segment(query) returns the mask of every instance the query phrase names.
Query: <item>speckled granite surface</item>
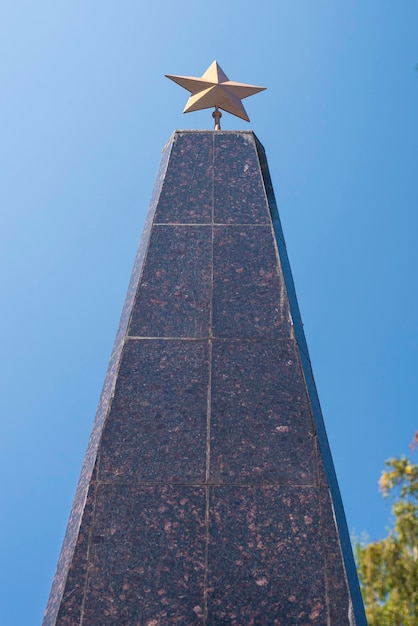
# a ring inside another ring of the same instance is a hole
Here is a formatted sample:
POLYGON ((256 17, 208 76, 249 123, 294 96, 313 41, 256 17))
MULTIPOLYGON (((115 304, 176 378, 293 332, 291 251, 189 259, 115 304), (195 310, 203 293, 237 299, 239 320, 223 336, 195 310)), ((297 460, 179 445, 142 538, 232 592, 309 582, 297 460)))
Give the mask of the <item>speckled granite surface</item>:
POLYGON ((165 149, 77 492, 44 620, 44 626, 168 626, 172 625, 297 626, 361 626, 366 625, 342 506, 312 374, 281 227, 263 149, 252 132, 177 131, 165 149))

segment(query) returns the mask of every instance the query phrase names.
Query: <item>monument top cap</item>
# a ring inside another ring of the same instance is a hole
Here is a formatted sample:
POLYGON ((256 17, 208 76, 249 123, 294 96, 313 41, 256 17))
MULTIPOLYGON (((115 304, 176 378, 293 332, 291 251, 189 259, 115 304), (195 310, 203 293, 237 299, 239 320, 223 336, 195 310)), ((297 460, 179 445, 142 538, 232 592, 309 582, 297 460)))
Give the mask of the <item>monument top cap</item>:
POLYGON ((186 89, 191 93, 183 112, 186 113, 208 108, 215 107, 214 113, 212 114, 215 120, 215 130, 220 130, 220 121, 221 113, 219 109, 223 110, 249 122, 249 118, 241 101, 243 99, 264 90, 266 88, 247 84, 231 81, 229 79, 215 60, 201 77, 194 77, 171 75, 164 75, 186 89))

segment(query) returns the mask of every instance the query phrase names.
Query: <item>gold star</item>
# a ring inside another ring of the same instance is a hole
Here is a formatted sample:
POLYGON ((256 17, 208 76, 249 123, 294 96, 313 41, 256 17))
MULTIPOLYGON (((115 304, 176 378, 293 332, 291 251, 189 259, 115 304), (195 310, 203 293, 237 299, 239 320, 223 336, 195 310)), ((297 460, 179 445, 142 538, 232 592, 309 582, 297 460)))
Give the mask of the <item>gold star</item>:
MULTIPOLYGON (((218 61, 214 61, 201 78, 171 75, 166 75, 166 77, 172 80, 186 89, 191 93, 183 113, 190 112, 212 107, 215 107, 214 118, 216 112, 219 108, 249 122, 249 118, 242 104, 241 100, 265 89, 266 88, 230 81, 217 62, 218 61)), ((219 117, 222 115, 218 112, 219 117)))

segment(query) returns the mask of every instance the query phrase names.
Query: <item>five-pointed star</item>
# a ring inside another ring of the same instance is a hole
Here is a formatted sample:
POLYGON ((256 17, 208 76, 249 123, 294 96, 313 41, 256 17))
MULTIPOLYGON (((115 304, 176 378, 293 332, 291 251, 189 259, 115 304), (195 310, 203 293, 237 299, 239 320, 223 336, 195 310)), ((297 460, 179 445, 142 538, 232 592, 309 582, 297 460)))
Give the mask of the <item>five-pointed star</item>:
POLYGON ((230 81, 215 60, 201 78, 171 75, 166 76, 192 93, 183 112, 186 113, 212 107, 219 108, 247 121, 250 121, 241 100, 265 89, 266 88, 230 81))

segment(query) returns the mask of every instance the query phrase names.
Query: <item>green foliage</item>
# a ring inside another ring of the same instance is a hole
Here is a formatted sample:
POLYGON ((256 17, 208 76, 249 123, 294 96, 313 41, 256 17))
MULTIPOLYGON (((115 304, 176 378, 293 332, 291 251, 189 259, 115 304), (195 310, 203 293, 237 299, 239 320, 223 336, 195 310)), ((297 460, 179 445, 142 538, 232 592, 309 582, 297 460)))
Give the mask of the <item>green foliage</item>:
MULTIPOLYGON (((418 465, 412 463, 406 456, 399 458, 392 458, 386 461, 386 468, 382 473, 379 484, 383 497, 392 499, 392 509, 394 525, 385 539, 365 545, 357 543, 356 551, 358 570, 369 626, 418 626, 418 465)), ((418 441, 418 432, 413 443, 413 447, 418 441)))

